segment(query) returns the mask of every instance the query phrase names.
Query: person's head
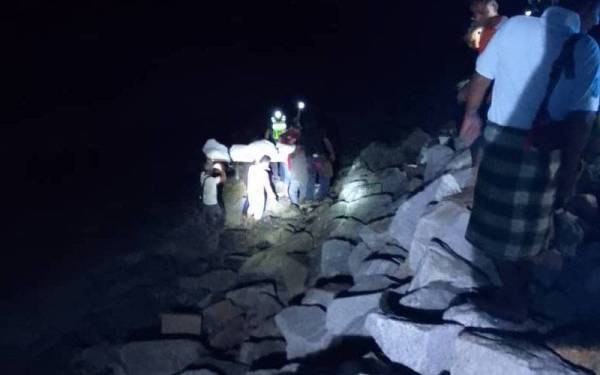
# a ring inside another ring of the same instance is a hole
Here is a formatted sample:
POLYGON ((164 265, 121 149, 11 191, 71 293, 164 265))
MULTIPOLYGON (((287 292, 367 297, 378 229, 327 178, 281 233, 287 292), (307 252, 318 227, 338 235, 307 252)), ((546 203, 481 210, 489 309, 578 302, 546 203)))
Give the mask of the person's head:
POLYGON ((559 0, 558 5, 576 12, 580 15, 581 21, 581 32, 587 33, 595 26, 599 24, 600 20, 600 0, 559 0))
POLYGON ((266 169, 268 169, 271 161, 271 158, 267 155, 263 155, 257 162, 257 164, 265 168, 266 169))
POLYGON ((472 13, 472 19, 477 25, 481 25, 485 24, 488 20, 494 17, 498 16, 499 5, 496 0, 472 0, 471 2, 470 9, 472 13))
POLYGON ((478 50, 480 46, 481 36, 483 31, 483 27, 473 24, 468 30, 464 38, 465 41, 469 47, 473 49, 478 50))

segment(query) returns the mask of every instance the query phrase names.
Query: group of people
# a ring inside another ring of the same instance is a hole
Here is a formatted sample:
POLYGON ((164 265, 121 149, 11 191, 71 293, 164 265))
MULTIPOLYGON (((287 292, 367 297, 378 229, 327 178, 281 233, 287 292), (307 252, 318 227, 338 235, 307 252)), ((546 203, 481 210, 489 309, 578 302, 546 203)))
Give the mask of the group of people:
MULTIPOLYGON (((308 201, 320 201, 326 198, 329 193, 335 159, 334 149, 324 130, 319 127, 312 112, 304 113, 305 103, 299 102, 297 114, 291 126, 288 126, 286 116, 280 111, 276 111, 271 119, 271 124, 265 132, 265 138, 278 148, 283 145, 294 151, 286 155, 284 160, 275 160, 267 153, 259 155, 251 165, 247 166, 245 216, 252 220, 260 221, 269 204, 287 196, 292 204, 299 207, 308 201), (276 185, 283 186, 280 196, 276 193, 276 185)), ((202 207, 203 216, 207 225, 218 226, 222 223, 224 217, 222 205, 219 201, 219 187, 227 181, 226 163, 208 160, 200 179, 202 207)))
MULTIPOLYGON (((476 296, 474 302, 484 306, 491 314, 512 320, 523 320, 527 315, 529 301, 530 271, 533 258, 547 250, 551 239, 553 215, 566 207, 573 195, 585 149, 590 147, 590 135, 600 104, 600 47, 587 33, 600 22, 600 0, 556 0, 541 16, 523 15, 508 19, 499 15, 497 0, 472 0, 473 22, 467 41, 479 52, 474 75, 466 86, 461 87, 458 98, 464 105, 464 115, 460 128, 460 138, 467 147, 480 144, 474 154, 478 166, 471 218, 467 229, 466 238, 479 252, 494 260, 503 283, 502 287, 489 294, 476 296)), ((258 220, 262 219, 267 199, 277 199, 272 182, 283 182, 291 203, 300 204, 305 200, 323 199, 328 192, 335 156, 331 143, 312 118, 301 119, 304 106, 300 105, 292 126, 288 127, 284 114, 276 113, 265 137, 273 142, 294 145, 296 149, 287 160, 274 163, 266 154, 249 167, 247 184, 248 202, 247 216, 258 220)), ((210 172, 204 175, 204 205, 216 205, 216 186, 225 182, 224 168, 215 164, 210 172)))
POLYGON ((306 201, 320 201, 326 198, 329 193, 335 159, 335 154, 333 146, 325 131, 318 125, 313 112, 303 113, 305 106, 301 101, 298 105, 298 111, 292 125, 288 128, 285 122, 285 116, 278 116, 277 111, 272 121, 272 127, 266 131, 265 138, 276 144, 293 145, 295 149, 284 162, 273 163, 273 183, 282 182, 285 187, 284 192, 286 192, 292 204, 299 206, 306 201))
POLYGON ((479 251, 495 261, 504 286, 487 295, 479 294, 473 300, 493 314, 510 320, 521 321, 527 317, 530 298, 531 263, 533 259, 548 250, 554 214, 566 208, 574 193, 581 164, 590 148, 590 136, 600 104, 600 47, 588 33, 600 21, 600 0, 557 0, 539 17, 526 15, 505 19, 498 15, 498 3, 494 0, 473 0, 474 26, 479 26, 479 41, 473 44, 480 52, 473 77, 459 96, 466 106, 459 135, 467 146, 483 141, 483 151, 480 157, 471 216, 466 235, 467 240, 479 251), (490 97, 486 124, 482 119, 481 111, 490 97))

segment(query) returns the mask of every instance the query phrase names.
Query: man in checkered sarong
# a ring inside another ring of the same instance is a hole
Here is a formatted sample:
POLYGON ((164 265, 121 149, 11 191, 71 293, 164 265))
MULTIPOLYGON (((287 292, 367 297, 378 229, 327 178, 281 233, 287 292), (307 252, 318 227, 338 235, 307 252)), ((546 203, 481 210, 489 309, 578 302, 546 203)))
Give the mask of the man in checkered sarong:
POLYGON ((485 144, 483 159, 478 173, 472 213, 466 237, 482 255, 492 258, 496 264, 504 285, 487 298, 481 296, 475 300, 491 313, 503 318, 519 321, 526 318, 528 308, 529 264, 531 259, 547 249, 554 210, 563 206, 572 195, 576 180, 577 168, 599 105, 600 50, 594 39, 585 34, 599 22, 600 0, 560 0, 540 17, 519 16, 508 20, 493 38, 485 51, 479 58, 468 96, 465 116, 460 135, 468 145, 480 135, 482 122, 477 112, 490 85, 494 81, 491 107, 488 115, 489 123, 484 132, 485 144), (552 121, 561 121, 566 124, 564 142, 557 150, 538 148, 532 140, 532 128, 543 102, 552 121), (556 61, 565 54, 568 39, 574 41, 574 47, 569 49, 573 75, 561 74, 553 90, 549 90, 551 73, 556 61))

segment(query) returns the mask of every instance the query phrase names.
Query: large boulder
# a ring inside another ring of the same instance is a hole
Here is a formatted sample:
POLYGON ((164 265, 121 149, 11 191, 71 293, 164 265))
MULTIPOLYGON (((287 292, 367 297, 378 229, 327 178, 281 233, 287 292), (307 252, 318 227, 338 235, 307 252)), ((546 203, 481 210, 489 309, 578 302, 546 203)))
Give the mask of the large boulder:
POLYGON ((481 271, 473 267, 467 262, 450 251, 442 244, 436 242, 432 242, 427 250, 427 254, 421 262, 419 267, 410 285, 410 291, 421 289, 433 283, 444 283, 450 286, 456 290, 465 291, 475 290, 484 287, 489 286, 491 283, 488 277, 481 271))
POLYGON ((202 331, 202 315, 189 314, 164 313, 160 315, 161 321, 161 334, 166 335, 174 334, 193 335, 201 335, 202 331))
POLYGON ((114 347, 96 347, 85 350, 80 357, 78 367, 86 374, 96 374, 112 372, 116 374, 139 375, 168 375, 177 373, 189 366, 195 364, 204 356, 208 354, 206 348, 199 342, 188 340, 180 339, 176 340, 169 340, 134 342, 114 347))
POLYGON ((237 288, 228 292, 226 296, 228 300, 232 301, 235 305, 244 309, 247 321, 250 326, 256 327, 269 317, 274 315, 281 310, 283 306, 277 297, 276 285, 272 282, 258 282, 243 286, 237 288))
POLYGON ((411 132, 411 133, 403 143, 402 147, 402 151, 405 156, 406 162, 412 164, 416 164, 418 160, 419 155, 424 146, 430 142, 431 138, 428 134, 421 129, 418 128, 411 132))
POLYGON ((360 231, 366 226, 364 224, 354 219, 337 219, 332 222, 332 227, 329 236, 332 238, 337 238, 346 240, 354 242, 358 242, 360 238, 359 235, 360 231))
POLYGON ((370 183, 366 181, 355 181, 343 185, 343 187, 339 195, 340 200, 348 202, 352 202, 363 198, 369 196, 380 194, 383 192, 381 184, 377 183, 370 183))
POLYGON ((202 311, 203 323, 203 332, 209 336, 212 336, 223 330, 229 325, 231 321, 243 315, 245 311, 240 307, 235 305, 232 301, 225 300, 212 305, 204 310, 202 311))
POLYGON ((402 305, 413 309, 429 311, 445 311, 450 306, 452 302, 458 295, 458 291, 446 283, 433 283, 421 289, 417 289, 401 298, 399 302, 402 305))
POLYGON ((547 323, 540 322, 530 319, 520 323, 513 322, 497 318, 479 309, 473 304, 467 303, 452 307, 445 312, 443 318, 447 321, 452 321, 460 324, 466 327, 472 328, 493 330, 511 332, 531 332, 548 333, 551 328, 547 323))
POLYGON ((231 270, 225 269, 216 270, 210 271, 201 276, 185 277, 179 278, 178 283, 180 289, 194 293, 193 292, 204 289, 214 293, 223 292, 229 289, 235 285, 237 278, 237 273, 231 270))
POLYGON ((282 338, 266 338, 264 339, 251 339, 243 343, 240 349, 238 360, 242 363, 250 365, 259 359, 265 357, 278 353, 286 353, 286 341, 282 338))
POLYGON ((564 375, 587 374, 587 372, 573 367, 565 362, 558 356, 546 348, 524 341, 508 338, 503 338, 489 334, 468 332, 462 332, 456 342, 454 361, 451 370, 451 374, 472 375, 488 374, 493 375, 535 375, 539 374, 550 375, 564 375))
MULTIPOLYGON (((449 370, 452 365, 452 359, 454 351, 454 343, 458 335, 463 328, 459 325, 451 324, 435 325, 414 323, 407 320, 392 318, 378 313, 374 313, 369 315, 366 321, 366 328, 387 357, 394 362, 402 364, 423 375, 438 375, 444 371, 449 370)), ((464 374, 459 371, 455 374, 464 374)))
POLYGON ((374 250, 378 250, 386 245, 389 239, 390 241, 389 233, 386 229, 382 231, 377 231, 373 229, 369 226, 365 226, 360 229, 358 235, 360 240, 364 242, 369 249, 374 250))
POLYGON ((277 281, 278 291, 278 297, 284 302, 302 292, 308 277, 308 270, 307 266, 294 257, 283 252, 279 251, 263 251, 249 258, 242 266, 239 272, 242 278, 252 280, 258 280, 273 279, 277 281))
POLYGON ((392 167, 401 167, 405 162, 404 154, 402 151, 402 147, 391 147, 387 145, 379 143, 372 143, 360 153, 360 158, 371 171, 377 171, 392 167))
POLYGON ((555 244, 556 248, 563 254, 566 256, 575 256, 579 247, 583 242, 585 234, 582 223, 578 217, 568 212, 562 212, 554 216, 555 244))
POLYGON ((404 261, 404 257, 389 254, 375 253, 364 259, 356 273, 352 276, 356 278, 367 276, 382 275, 388 275, 393 276, 397 274, 400 267, 404 261))
POLYGON ((333 301, 335 297, 336 293, 334 292, 321 289, 311 289, 306 292, 304 297, 302 300, 302 305, 317 305, 321 306, 326 309, 333 301))
POLYGON ((223 351, 231 350, 240 346, 245 340, 249 338, 252 327, 250 325, 245 316, 241 315, 229 320, 223 329, 209 338, 210 347, 223 351))
MULTIPOLYGON (((200 360, 198 364, 191 367, 194 369, 189 369, 191 375, 196 375, 195 371, 211 371, 207 375, 212 372, 217 374, 238 375, 245 375, 249 369, 248 365, 241 363, 230 361, 217 359, 214 357, 205 357, 200 360)), ((182 375, 188 374, 188 372, 184 372, 182 375)))
POLYGON ((359 271, 363 262, 366 259, 374 253, 365 243, 360 243, 352 249, 350 255, 347 260, 350 273, 355 276, 359 271))
POLYGON ((352 251, 352 245, 350 242, 342 240, 329 240, 322 245, 321 252, 321 259, 320 274, 324 277, 332 277, 340 275, 349 275, 348 258, 352 251))
POLYGON ((600 314, 600 274, 598 270, 600 266, 600 243, 592 243, 579 249, 577 257, 568 259, 559 278, 545 294, 539 296, 535 305, 536 311, 540 312, 557 324, 566 325, 578 322, 595 322, 600 314))
POLYGON ((397 279, 384 275, 374 275, 372 276, 367 276, 355 279, 354 281, 354 285, 349 288, 346 291, 351 294, 372 294, 378 292, 382 292, 386 290, 391 289, 398 287, 400 283, 397 279))
POLYGON ((364 322, 368 314, 378 310, 382 294, 382 292, 369 292, 355 293, 350 292, 337 297, 330 305, 327 310, 326 325, 328 331, 335 335, 367 336, 368 335, 364 328, 364 322))
POLYGON ((220 375, 220 374, 212 370, 208 369, 198 369, 194 370, 188 370, 180 374, 181 375, 220 375))
POLYGON ((392 238, 396 240, 399 245, 407 249, 410 249, 414 234, 421 216, 425 213, 429 205, 433 202, 437 202, 447 197, 461 192, 461 188, 454 177, 450 174, 446 174, 430 184, 421 191, 415 194, 405 202, 400 205, 390 226, 390 234, 392 238))
POLYGON ((407 173, 402 171, 398 168, 389 168, 382 171, 376 172, 372 179, 381 185, 381 192, 384 193, 391 194, 395 199, 408 191, 408 178, 407 173))
POLYGON ((454 156, 455 152, 453 149, 445 145, 437 144, 426 149, 424 152, 426 166, 424 176, 425 183, 433 180, 446 170, 446 168, 454 156))
POLYGON ((331 343, 333 337, 327 330, 325 326, 326 318, 326 313, 322 308, 315 306, 292 306, 283 310, 276 316, 275 320, 286 341, 286 349, 288 359, 300 358, 325 350, 331 343))
POLYGON ((348 204, 346 214, 347 217, 352 218, 364 224, 368 224, 374 221, 394 215, 395 207, 393 203, 393 198, 387 194, 378 195, 368 196, 348 204))
POLYGON ((487 257, 484 253, 472 246, 465 238, 466 231, 470 217, 470 212, 468 209, 450 201, 445 201, 428 208, 426 212, 418 222, 410 248, 409 258, 408 259, 411 269, 416 272, 420 267, 431 245, 432 239, 437 238, 447 245, 448 249, 452 250, 453 254, 469 264, 473 268, 477 269, 487 276, 494 285, 500 285, 501 283, 496 268, 491 259, 487 257))

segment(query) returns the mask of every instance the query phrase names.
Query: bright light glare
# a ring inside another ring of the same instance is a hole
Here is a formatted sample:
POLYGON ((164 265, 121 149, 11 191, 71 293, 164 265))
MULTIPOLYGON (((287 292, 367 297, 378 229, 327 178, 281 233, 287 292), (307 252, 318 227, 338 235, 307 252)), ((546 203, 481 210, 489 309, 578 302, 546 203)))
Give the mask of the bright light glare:
POLYGON ((298 103, 298 109, 302 110, 305 109, 305 103, 301 101, 299 102, 298 103))
POLYGON ((283 114, 281 111, 277 110, 278 111, 275 111, 274 115, 275 119, 279 120, 280 119, 282 118, 283 114))
POLYGON ((528 10, 530 9, 526 10, 525 10, 524 14, 529 17, 530 15, 531 17, 533 13, 532 10, 528 10))

